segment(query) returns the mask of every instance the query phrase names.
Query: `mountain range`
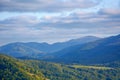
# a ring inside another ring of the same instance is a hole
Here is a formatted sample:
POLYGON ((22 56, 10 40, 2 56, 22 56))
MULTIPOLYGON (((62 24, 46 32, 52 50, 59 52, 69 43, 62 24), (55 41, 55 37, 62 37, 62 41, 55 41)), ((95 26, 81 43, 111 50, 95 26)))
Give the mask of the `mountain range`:
POLYGON ((11 43, 0 47, 0 52, 2 53, 6 53, 4 54, 10 55, 14 57, 21 57, 28 56, 37 57, 43 55, 47 53, 51 53, 64 49, 64 48, 78 44, 81 44, 93 41, 100 39, 100 38, 92 36, 88 36, 81 38, 77 39, 73 39, 65 42, 50 44, 46 43, 41 43, 33 42, 23 43, 21 42, 11 43))
POLYGON ((48 60, 57 62, 68 63, 73 63, 88 64, 97 64, 110 62, 115 61, 120 61, 120 35, 116 35, 118 36, 113 36, 106 38, 101 39, 91 42, 83 44, 80 44, 68 47, 64 49, 54 53, 50 54, 51 56, 52 54, 52 58, 50 60, 48 56, 47 58, 48 60))
POLYGON ((89 36, 77 39, 70 40, 65 42, 51 44, 43 43, 34 43, 36 42, 22 43, 19 42, 15 43, 11 43, 0 47, 0 52, 14 57, 25 58, 27 59, 28 58, 40 59, 48 61, 71 64, 101 64, 109 62, 120 61, 120 35, 115 35, 117 36, 112 36, 105 38, 98 38, 93 36, 89 36))

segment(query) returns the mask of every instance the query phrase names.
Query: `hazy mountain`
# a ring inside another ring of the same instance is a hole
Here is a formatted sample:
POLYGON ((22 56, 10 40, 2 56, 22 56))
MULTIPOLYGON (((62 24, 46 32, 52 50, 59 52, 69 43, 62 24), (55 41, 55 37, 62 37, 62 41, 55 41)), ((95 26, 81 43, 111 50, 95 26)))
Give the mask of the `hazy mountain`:
POLYGON ((85 44, 72 46, 64 49, 63 50, 50 54, 52 55, 52 59, 49 59, 49 55, 47 58, 52 61, 58 62, 69 63, 75 63, 88 64, 103 63, 115 61, 119 61, 120 59, 120 35, 116 35, 118 36, 114 36, 102 39, 92 42, 87 43, 85 44))
POLYGON ((37 57, 43 55, 45 53, 49 53, 61 50, 67 47, 78 44, 81 44, 97 40, 98 39, 100 38, 92 36, 91 36, 87 36, 82 38, 76 39, 74 39, 69 41, 58 43, 51 44, 45 43, 30 42, 26 43, 16 42, 18 43, 11 43, 0 47, 0 52, 3 53, 16 57, 21 57, 25 56, 32 57, 30 56, 35 57, 37 57))
POLYGON ((29 56, 34 56, 32 57, 37 56, 43 54, 43 52, 34 48, 32 48, 28 46, 27 46, 23 43, 12 43, 8 44, 4 46, 0 47, 0 52, 3 53, 7 54, 8 55, 16 57, 29 56))
POLYGON ((93 41, 100 39, 100 38, 93 36, 85 36, 87 37, 83 37, 78 39, 74 39, 64 42, 58 42, 53 44, 43 43, 38 43, 34 42, 24 43, 24 45, 29 46, 29 47, 37 49, 46 53, 49 53, 58 51, 70 46, 76 45, 77 44, 81 44, 93 41))
POLYGON ((64 42, 52 44, 51 49, 50 47, 50 52, 55 52, 63 49, 67 47, 74 46, 72 45, 82 44, 94 41, 100 39, 100 38, 93 36, 84 36, 86 37, 77 38, 79 39, 74 39, 64 42))

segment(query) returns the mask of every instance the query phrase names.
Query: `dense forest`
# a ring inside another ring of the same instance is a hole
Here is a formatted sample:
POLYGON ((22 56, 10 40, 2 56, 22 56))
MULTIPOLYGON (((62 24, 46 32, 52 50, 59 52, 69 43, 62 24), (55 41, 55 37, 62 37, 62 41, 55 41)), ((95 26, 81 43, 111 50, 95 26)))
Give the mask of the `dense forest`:
POLYGON ((45 80, 44 76, 43 75, 40 71, 41 70, 38 70, 33 67, 29 66, 24 63, 21 62, 21 61, 11 57, 4 55, 0 54, 0 80, 45 80))
POLYGON ((80 65, 76 64, 68 65, 55 63, 42 61, 36 60, 23 60, 17 59, 1 54, 0 55, 0 73, 3 73, 1 74, 0 75, 0 80, 120 80, 120 70, 119 66, 120 62, 116 62, 103 64, 86 66, 87 65, 80 65), (116 65, 114 68, 113 64, 116 65))

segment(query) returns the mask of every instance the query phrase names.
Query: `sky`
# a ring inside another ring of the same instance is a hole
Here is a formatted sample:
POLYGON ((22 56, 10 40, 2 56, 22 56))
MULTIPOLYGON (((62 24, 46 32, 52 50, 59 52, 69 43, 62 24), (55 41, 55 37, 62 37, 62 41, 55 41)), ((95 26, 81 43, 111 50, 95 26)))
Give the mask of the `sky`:
POLYGON ((114 35, 120 34, 120 0, 0 0, 0 45, 2 45, 13 42, 44 42, 51 43, 67 41, 68 40, 78 38, 85 36, 89 36, 106 37, 114 35))

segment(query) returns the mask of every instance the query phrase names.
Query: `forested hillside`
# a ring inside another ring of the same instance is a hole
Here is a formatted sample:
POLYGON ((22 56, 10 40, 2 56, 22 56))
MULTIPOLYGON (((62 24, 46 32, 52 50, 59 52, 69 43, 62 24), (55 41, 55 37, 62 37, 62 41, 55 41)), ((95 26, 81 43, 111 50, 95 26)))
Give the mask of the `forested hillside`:
POLYGON ((45 80, 44 76, 43 75, 40 71, 41 70, 38 70, 33 67, 29 66, 24 63, 21 62, 21 61, 11 57, 4 55, 0 54, 0 80, 45 80))
POLYGON ((110 65, 110 64, 105 67, 105 63, 104 65, 95 66, 97 65, 90 66, 80 65, 65 65, 54 63, 40 61, 30 60, 26 60, 25 63, 29 65, 34 66, 36 69, 40 69, 41 71, 45 76, 46 77, 50 79, 51 80, 119 80, 120 78, 120 67, 116 67, 116 68, 109 67, 110 65))
POLYGON ((4 55, 0 55, 0 80, 32 80, 120 80, 120 68, 119 66, 113 67, 112 68, 111 64, 118 65, 119 62, 112 63, 106 64, 85 66, 86 65, 77 65, 73 64, 69 65, 54 63, 42 61, 34 60, 20 60, 4 55))

